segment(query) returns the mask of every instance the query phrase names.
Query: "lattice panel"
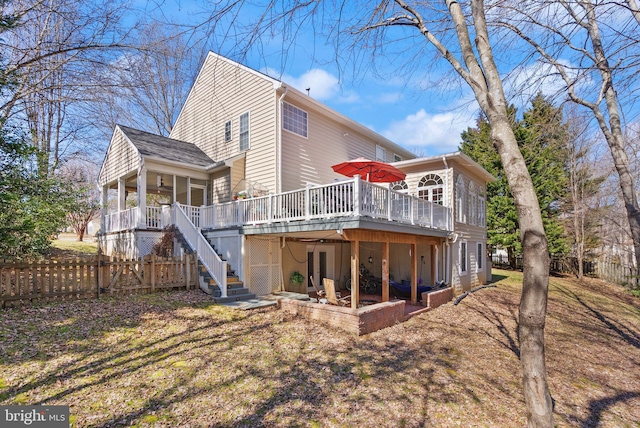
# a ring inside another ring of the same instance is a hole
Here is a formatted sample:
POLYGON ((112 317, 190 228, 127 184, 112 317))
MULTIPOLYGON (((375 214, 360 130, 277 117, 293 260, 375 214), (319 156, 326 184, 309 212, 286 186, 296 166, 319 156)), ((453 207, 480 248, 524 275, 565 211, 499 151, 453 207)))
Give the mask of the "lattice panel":
POLYGON ((268 265, 262 266, 251 266, 251 291, 258 295, 263 295, 271 293, 272 289, 269 279, 270 279, 269 271, 270 269, 268 265))
POLYGON ((269 257, 270 241, 263 239, 252 239, 250 242, 251 249, 250 254, 250 262, 251 266, 258 265, 265 265, 270 263, 269 257))
POLYGON ((246 245, 248 250, 249 260, 249 273, 251 280, 251 291, 259 295, 267 294, 280 289, 280 256, 279 241, 277 238, 271 239, 262 239, 258 238, 248 240, 246 245))
POLYGON ((146 255, 151 254, 153 247, 156 243, 160 241, 161 238, 149 237, 138 237, 138 257, 142 257, 146 255))

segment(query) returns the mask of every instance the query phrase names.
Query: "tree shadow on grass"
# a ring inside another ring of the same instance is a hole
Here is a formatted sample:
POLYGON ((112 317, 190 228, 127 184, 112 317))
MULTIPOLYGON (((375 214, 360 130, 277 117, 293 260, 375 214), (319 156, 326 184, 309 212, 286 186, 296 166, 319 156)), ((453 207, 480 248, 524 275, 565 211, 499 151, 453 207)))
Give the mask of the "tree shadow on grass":
POLYGON ((632 330, 628 327, 623 325, 617 325, 615 320, 609 318, 595 308, 591 306, 575 292, 571 291, 564 287, 556 285, 557 290, 579 303, 583 307, 594 317, 603 324, 610 330, 619 336, 623 340, 634 347, 640 350, 640 336, 637 332, 632 330))
POLYGON ((500 275, 493 273, 492 274, 491 278, 488 282, 492 284, 506 279, 509 277, 505 275, 500 275))
POLYGON ((520 350, 518 344, 518 339, 517 335, 518 329, 518 317, 516 312, 511 308, 509 309, 510 317, 515 324, 515 338, 510 329, 503 320, 504 315, 497 312, 491 307, 487 305, 477 305, 478 300, 474 300, 473 303, 469 302, 466 306, 471 310, 479 315, 493 325, 502 337, 495 335, 492 331, 484 329, 484 333, 499 344, 514 353, 514 354, 519 360, 520 356, 520 350))
MULTIPOLYGON (((143 304, 138 311, 125 312, 118 315, 117 319, 109 323, 103 323, 101 318, 92 319, 98 325, 81 337, 89 342, 82 345, 68 344, 63 353, 74 356, 52 370, 41 375, 28 382, 16 387, 5 389, 0 395, 0 401, 13 399, 43 387, 48 389, 63 380, 79 378, 98 379, 66 388, 31 403, 42 404, 61 400, 70 395, 88 388, 106 383, 121 376, 178 356, 187 351, 189 347, 208 346, 233 339, 234 335, 225 334, 200 337, 196 335, 223 325, 228 325, 235 321, 227 319, 215 319, 215 314, 203 325, 181 331, 173 334, 163 335, 156 339, 138 344, 141 339, 125 337, 131 341, 131 346, 124 345, 117 352, 111 352, 112 344, 100 344, 99 340, 106 334, 122 327, 130 329, 140 327, 145 317, 153 317, 162 314, 158 307, 149 307, 143 304)), ((73 322, 62 325, 66 328, 56 336, 60 340, 65 340, 70 343, 80 340, 75 335, 77 324, 88 323, 88 320, 77 317, 73 322)), ((50 338, 50 329, 42 329, 37 331, 28 333, 39 340, 33 342, 44 349, 53 344, 61 345, 50 338)), ((259 329, 268 327, 267 322, 242 329, 234 336, 243 336, 259 329)), ((184 308, 200 309, 200 305, 195 307, 189 304, 169 306, 176 309, 184 308)), ((12 363, 17 364, 41 358, 25 358, 12 363)), ((53 325, 52 329, 61 330, 60 326, 53 325)), ((114 300, 107 303, 118 305, 118 301, 114 300)), ((179 323, 180 315, 173 316, 179 323)), ((43 352, 37 351, 36 356, 41 356, 43 352)))
POLYGON ((640 397, 640 391, 624 391, 613 396, 607 397, 597 400, 592 400, 589 404, 589 416, 582 422, 581 427, 584 428, 590 428, 599 426, 601 421, 602 415, 606 409, 620 402, 624 402, 640 397))

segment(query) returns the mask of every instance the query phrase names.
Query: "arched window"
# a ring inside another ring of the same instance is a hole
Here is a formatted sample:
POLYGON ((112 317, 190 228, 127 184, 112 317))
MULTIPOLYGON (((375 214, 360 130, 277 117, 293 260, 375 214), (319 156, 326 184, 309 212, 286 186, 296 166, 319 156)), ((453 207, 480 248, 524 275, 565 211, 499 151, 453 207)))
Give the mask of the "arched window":
POLYGON ((464 183, 464 179, 462 175, 458 175, 456 182, 456 218, 458 222, 463 223, 467 223, 467 188, 464 183))
POLYGON ((444 190, 442 178, 436 174, 428 174, 420 179, 417 188, 417 196, 422 199, 427 200, 442 205, 444 204, 444 190))
POLYGON ((477 192, 477 187, 473 182, 469 182, 469 191, 468 195, 469 199, 468 204, 468 218, 469 224, 473 225, 477 225, 477 199, 478 201, 477 192))
POLYGON ((403 180, 392 183, 391 184, 391 189, 402 193, 408 193, 408 187, 407 183, 403 180))

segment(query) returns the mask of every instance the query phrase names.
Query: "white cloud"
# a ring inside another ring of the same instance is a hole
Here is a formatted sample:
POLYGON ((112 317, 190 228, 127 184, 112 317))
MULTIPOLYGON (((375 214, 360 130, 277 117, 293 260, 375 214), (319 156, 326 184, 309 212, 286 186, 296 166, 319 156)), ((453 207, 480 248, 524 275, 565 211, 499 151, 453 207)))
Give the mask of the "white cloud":
POLYGON ((392 122, 386 130, 382 131, 382 135, 410 150, 415 150, 429 154, 446 153, 456 151, 460 141, 461 132, 475 123, 474 116, 466 112, 461 113, 451 112, 431 114, 421 109, 414 114, 408 115, 404 120, 392 122))
POLYGON ((399 92, 394 92, 390 93, 385 93, 375 97, 375 101, 382 104, 390 104, 398 102, 402 97, 402 94, 399 92))
POLYGON ((307 88, 310 88, 310 96, 318 100, 325 100, 335 98, 339 91, 339 82, 338 78, 324 70, 315 68, 317 69, 312 69, 298 77, 288 76, 283 76, 283 81, 289 83, 297 89, 303 92, 306 92, 307 88))

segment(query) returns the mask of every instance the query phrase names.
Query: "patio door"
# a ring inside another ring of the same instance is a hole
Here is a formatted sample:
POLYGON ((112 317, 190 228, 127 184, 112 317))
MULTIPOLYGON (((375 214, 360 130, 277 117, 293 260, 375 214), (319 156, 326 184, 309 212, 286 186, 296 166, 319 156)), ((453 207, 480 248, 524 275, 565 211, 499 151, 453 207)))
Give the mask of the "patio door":
POLYGON ((206 189, 204 186, 194 185, 190 185, 190 198, 189 205, 199 207, 206 204, 206 189))
POLYGON ((334 246, 330 245, 307 245, 307 285, 309 291, 315 291, 310 280, 311 275, 313 277, 317 286, 322 289, 322 279, 325 278, 334 279, 334 266, 335 262, 334 253, 334 246))

